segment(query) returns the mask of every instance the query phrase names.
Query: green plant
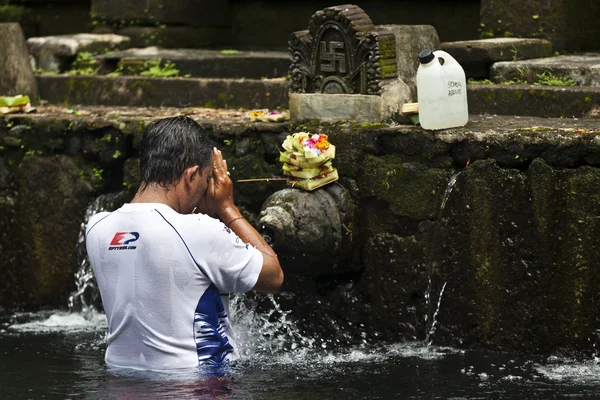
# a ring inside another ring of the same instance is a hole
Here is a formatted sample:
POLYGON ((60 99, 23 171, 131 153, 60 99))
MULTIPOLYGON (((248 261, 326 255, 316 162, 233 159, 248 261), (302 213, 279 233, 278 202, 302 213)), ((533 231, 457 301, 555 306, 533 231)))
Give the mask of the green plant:
POLYGON ((565 77, 559 77, 554 75, 549 71, 545 71, 541 74, 536 74, 538 80, 532 84, 536 85, 551 86, 576 86, 577 84, 571 78, 565 77))
POLYGON ((478 79, 473 78, 469 78, 467 81, 468 84, 494 84, 494 82, 488 79, 476 80, 478 79))
POLYGON ((60 72, 57 70, 46 70, 40 69, 38 68, 33 71, 34 74, 41 75, 52 75, 57 74, 60 72))
POLYGON ((74 62, 73 61, 72 69, 64 73, 66 74, 71 75, 92 75, 97 74, 98 70, 97 60, 94 57, 97 53, 87 52, 78 53, 74 62))
POLYGON ((497 83, 487 79, 478 80, 473 78, 469 78, 467 82, 469 84, 492 84, 513 85, 518 85, 527 84, 527 82, 523 80, 519 79, 513 80, 507 80, 500 82, 497 83))
POLYGON ((123 71, 124 69, 123 64, 119 63, 117 69, 114 71, 110 73, 106 74, 106 76, 113 77, 123 76, 123 71))
POLYGON ((513 62, 518 60, 518 49, 517 47, 513 45, 511 51, 513 54, 512 60, 513 62))
POLYGON ((103 175, 103 169, 93 168, 92 171, 93 171, 93 175, 96 180, 100 180, 100 182, 103 178, 102 173, 103 175))
POLYGON ((162 67, 161 64, 161 60, 156 60, 148 62, 144 65, 144 71, 141 72, 140 75, 150 77, 175 77, 179 76, 180 70, 176 69, 176 65, 170 61, 166 61, 162 67))

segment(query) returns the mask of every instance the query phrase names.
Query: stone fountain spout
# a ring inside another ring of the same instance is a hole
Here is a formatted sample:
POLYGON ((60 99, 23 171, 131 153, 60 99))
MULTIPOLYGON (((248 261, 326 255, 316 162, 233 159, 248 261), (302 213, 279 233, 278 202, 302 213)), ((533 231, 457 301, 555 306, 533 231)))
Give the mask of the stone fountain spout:
POLYGON ((348 273, 356 268, 352 263, 355 252, 352 231, 354 224, 354 204, 347 190, 338 184, 332 184, 312 192, 307 192, 299 189, 289 188, 273 193, 264 203, 259 218, 259 227, 263 236, 278 253, 287 274, 316 277, 348 273))

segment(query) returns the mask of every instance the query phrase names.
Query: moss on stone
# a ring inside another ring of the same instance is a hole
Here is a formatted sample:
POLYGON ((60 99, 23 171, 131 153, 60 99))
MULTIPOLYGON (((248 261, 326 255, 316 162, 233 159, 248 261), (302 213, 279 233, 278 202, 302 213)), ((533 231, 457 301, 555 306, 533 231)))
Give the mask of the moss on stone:
POLYGON ((140 161, 139 158, 128 158, 125 162, 123 166, 123 186, 129 191, 136 191, 139 186, 140 182, 140 176, 139 165, 140 161))
MULTIPOLYGON (((265 162, 264 158, 259 154, 248 154, 241 157, 227 157, 229 170, 234 183, 240 179, 265 178, 281 175, 281 167, 277 165, 271 165, 265 162)), ((285 183, 275 181, 273 182, 260 182, 238 183, 234 185, 235 195, 236 201, 247 208, 250 212, 258 212, 266 198, 273 192, 281 188, 285 187, 285 183)), ((226 154, 231 148, 226 146, 222 151, 226 154)))
POLYGON ((64 296, 73 285, 73 272, 77 266, 75 248, 79 227, 92 192, 91 184, 81 180, 79 170, 71 158, 64 156, 41 157, 37 156, 26 156, 18 170, 18 196, 16 204, 17 217, 21 225, 18 234, 23 242, 23 264, 27 266, 28 272, 24 279, 24 287, 31 292, 31 305, 60 306, 64 304, 64 296))
POLYGON ((369 155, 364 159, 358 181, 361 197, 374 197, 390 204, 390 210, 393 214, 413 218, 419 220, 432 219, 436 216, 450 175, 448 171, 427 168, 422 164, 413 162, 409 163, 403 162, 402 158, 396 155, 389 155, 378 157, 369 155))

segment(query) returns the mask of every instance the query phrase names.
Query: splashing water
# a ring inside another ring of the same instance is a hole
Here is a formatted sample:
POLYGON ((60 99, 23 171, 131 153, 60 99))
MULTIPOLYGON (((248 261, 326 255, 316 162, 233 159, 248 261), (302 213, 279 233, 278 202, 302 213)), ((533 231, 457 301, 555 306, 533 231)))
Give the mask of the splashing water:
MULTIPOLYGON (((304 334, 295 321, 292 310, 285 310, 275 296, 255 293, 231 295, 230 312, 241 358, 250 362, 313 365, 316 358, 320 364, 330 364, 352 362, 377 362, 393 356, 416 356, 422 358, 433 358, 442 357, 452 351, 434 347, 426 348, 419 342, 387 346, 383 349, 377 344, 371 344, 365 340, 359 346, 336 348, 332 345, 337 339, 304 334)), ((99 292, 90 262, 87 257, 85 245, 85 228, 90 218, 97 213, 105 211, 113 211, 124 203, 126 192, 101 195, 88 206, 81 227, 77 244, 79 268, 75 275, 76 289, 68 299, 69 313, 57 312, 40 320, 11 325, 11 329, 26 332, 38 333, 59 331, 67 333, 93 330, 106 332, 107 327, 106 318, 101 311, 99 292)), ((434 331, 437 312, 433 312, 433 320, 429 333, 434 331)), ((105 333, 102 338, 94 341, 93 345, 97 347, 99 342, 106 339, 105 333)), ((437 305, 439 309, 443 287, 437 305)), ((445 197, 449 194, 455 178, 445 197)))
POLYGON ((108 211, 112 211, 121 206, 127 193, 126 191, 117 193, 103 194, 96 198, 88 207, 81 225, 77 243, 76 245, 79 265, 79 269, 75 274, 75 278, 76 290, 70 296, 68 300, 68 307, 71 312, 81 312, 86 319, 91 320, 96 317, 97 312, 100 307, 100 303, 99 292, 92 268, 87 255, 85 243, 85 232, 87 224, 92 216, 100 212, 108 211))
POLYGON ((230 311, 238 339, 240 355, 244 357, 271 356, 284 352, 300 349, 313 349, 316 345, 316 339, 304 336, 300 331, 291 317, 291 310, 284 311, 272 295, 266 295, 270 308, 262 312, 258 312, 258 297, 264 295, 254 294, 237 294, 233 296, 230 307, 230 311))

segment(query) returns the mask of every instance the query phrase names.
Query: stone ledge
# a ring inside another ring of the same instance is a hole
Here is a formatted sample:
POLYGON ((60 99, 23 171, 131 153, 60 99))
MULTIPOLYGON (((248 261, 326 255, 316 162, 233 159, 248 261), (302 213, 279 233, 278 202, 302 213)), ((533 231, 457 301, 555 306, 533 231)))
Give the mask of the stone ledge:
POLYGON ((449 42, 442 43, 441 48, 455 58, 462 65, 468 78, 486 78, 490 76, 490 68, 495 62, 504 61, 530 59, 535 58, 548 57, 552 56, 552 45, 549 41, 540 39, 518 38, 495 38, 489 39, 449 42))
POLYGON ((475 114, 526 115, 544 117, 600 117, 600 87, 567 87, 523 85, 468 85, 468 96, 469 112, 475 114))
MULTIPOLYGON (((94 76, 37 75, 36 79, 42 99, 52 104, 72 104, 143 107, 202 107, 225 108, 266 108, 273 109, 290 107, 289 98, 289 81, 282 79, 267 79, 263 80, 241 79, 181 78, 150 78, 131 76, 116 77, 94 76)), ((549 117, 600 117, 600 87, 565 87, 522 85, 468 85, 469 114, 492 114, 549 117)), ((358 121, 351 114, 347 117, 358 121)), ((300 119, 318 118, 314 116, 300 119)), ((366 119, 362 122, 374 121, 366 119)))
POLYGON ((148 47, 146 48, 136 48, 118 52, 113 52, 95 57, 100 61, 101 69, 111 72, 116 69, 120 61, 124 67, 124 73, 128 74, 128 66, 140 69, 144 62, 158 60, 173 62, 182 75, 190 74, 195 77, 214 78, 245 78, 254 79, 283 77, 287 75, 291 57, 286 52, 273 52, 235 51, 230 54, 222 51, 193 49, 164 49, 156 47, 148 47))
POLYGON ((53 104, 109 105, 114 106, 148 106, 153 107, 166 106, 179 107, 200 106, 216 108, 266 108, 275 109, 282 106, 287 106, 289 83, 282 79, 263 80, 241 79, 211 79, 124 77, 45 75, 37 75, 37 81, 41 98, 53 104))
POLYGON ((490 73, 493 80, 497 82, 520 79, 531 83, 538 80, 540 75, 546 73, 551 73, 552 75, 562 79, 567 78, 579 85, 600 87, 600 53, 583 53, 581 54, 560 56, 519 61, 511 62, 499 62, 494 64, 491 68, 490 73))
POLYGON ((102 51, 108 49, 113 50, 116 48, 124 49, 130 47, 130 41, 129 37, 110 34, 75 34, 73 35, 65 35, 38 37, 28 38, 27 43, 29 52, 35 59, 37 68, 49 71, 63 69, 76 57, 77 53, 85 51, 94 52, 102 51))

